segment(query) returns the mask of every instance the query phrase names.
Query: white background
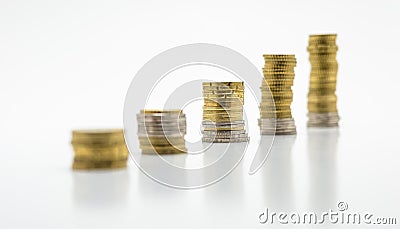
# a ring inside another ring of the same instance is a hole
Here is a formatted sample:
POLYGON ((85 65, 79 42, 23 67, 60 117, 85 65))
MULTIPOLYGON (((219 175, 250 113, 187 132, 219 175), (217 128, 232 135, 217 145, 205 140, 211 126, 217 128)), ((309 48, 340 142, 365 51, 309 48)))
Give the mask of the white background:
POLYGON ((400 171, 398 133, 400 112, 398 105, 400 79, 398 71, 400 4, 395 1, 143 1, 15 1, 1 0, 0 5, 0 151, 0 228, 86 228, 90 227, 105 228, 164 227, 168 228, 209 227, 267 227, 258 223, 258 215, 266 206, 276 211, 288 209, 313 210, 335 208, 338 201, 346 201, 352 211, 373 212, 380 216, 397 216, 399 222, 400 184, 398 177, 400 171), (282 138, 283 149, 274 151, 262 170, 254 176, 247 175, 247 166, 241 166, 224 181, 205 189, 190 191, 173 190, 159 185, 145 177, 133 164, 126 170, 110 173, 77 173, 70 170, 73 154, 69 143, 71 129, 78 128, 122 127, 122 114, 125 93, 136 71, 153 56, 175 46, 197 42, 218 44, 234 49, 247 57, 261 69, 264 53, 295 53, 298 61, 294 88, 293 114, 298 128, 298 137, 294 140, 282 138), (308 34, 324 32, 337 32, 339 70, 337 91, 339 112, 342 118, 340 130, 316 132, 306 129, 306 103, 310 67, 306 50, 308 34))

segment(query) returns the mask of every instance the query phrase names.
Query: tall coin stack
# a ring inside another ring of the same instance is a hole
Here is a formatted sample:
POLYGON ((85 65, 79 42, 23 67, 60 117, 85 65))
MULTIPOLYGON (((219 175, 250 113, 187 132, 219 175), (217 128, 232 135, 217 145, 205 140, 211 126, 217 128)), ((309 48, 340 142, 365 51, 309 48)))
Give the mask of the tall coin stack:
POLYGON ((338 66, 336 58, 336 54, 338 47, 336 44, 336 34, 323 34, 321 35, 310 35, 309 38, 309 47, 308 45, 309 58, 311 65, 311 69, 309 90, 308 99, 308 115, 309 119, 308 124, 309 127, 333 127, 338 126, 339 118, 337 107, 336 85, 338 66))
POLYGON ((243 82, 203 82, 203 96, 204 98, 202 130, 203 135, 202 142, 226 143, 235 142, 246 142, 250 140, 246 132, 243 117, 244 91, 244 86, 243 82))
POLYGON ((126 167, 129 152, 126 146, 122 129, 111 129, 109 130, 76 130, 72 131, 72 139, 71 143, 75 153, 72 168, 77 169, 91 170, 94 169, 113 169, 126 167))
POLYGON ((186 133, 186 119, 185 114, 182 113, 182 110, 141 110, 139 114, 137 114, 139 143, 143 154, 170 154, 183 153, 187 152, 184 136, 186 133))
POLYGON ((263 70, 264 78, 262 81, 261 89, 262 93, 262 98, 260 106, 260 117, 259 122, 260 130, 262 135, 283 135, 296 134, 296 128, 294 120, 292 117, 290 106, 292 102, 293 94, 291 88, 292 87, 295 75, 294 68, 296 65, 296 60, 295 55, 275 54, 271 54, 267 55, 263 55, 265 62, 263 70))

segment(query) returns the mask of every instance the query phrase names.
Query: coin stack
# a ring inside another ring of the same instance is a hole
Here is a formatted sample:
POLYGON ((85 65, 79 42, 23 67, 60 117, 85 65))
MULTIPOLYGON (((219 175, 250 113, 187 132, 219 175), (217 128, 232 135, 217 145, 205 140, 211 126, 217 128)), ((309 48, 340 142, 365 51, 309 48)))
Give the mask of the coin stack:
POLYGON ((333 127, 338 126, 339 118, 337 107, 336 85, 338 66, 336 58, 336 54, 338 47, 336 44, 336 34, 323 34, 321 35, 310 35, 308 50, 311 67, 310 81, 308 99, 308 115, 309 119, 308 124, 309 127, 333 127))
POLYGON ((76 130, 72 131, 72 139, 71 143, 75 153, 72 168, 77 170, 81 169, 85 170, 100 169, 113 169, 126 167, 129 152, 126 146, 122 129, 106 129, 102 130, 76 130))
POLYGON ((250 140, 246 132, 243 117, 244 91, 244 86, 243 82, 203 82, 203 96, 204 98, 202 130, 203 135, 202 142, 226 143, 235 142, 246 142, 250 140))
POLYGON ((137 114, 139 143, 143 154, 170 154, 183 153, 187 152, 184 136, 186 133, 186 119, 185 114, 182 113, 182 110, 141 110, 139 114, 137 114))
POLYGON ((263 70, 264 78, 262 81, 261 89, 262 93, 262 98, 260 106, 260 115, 259 124, 262 135, 283 135, 296 134, 296 128, 294 120, 292 117, 290 106, 292 102, 293 94, 291 88, 293 84, 295 74, 294 69, 296 65, 296 60, 295 55, 277 54, 269 54, 267 55, 263 55, 265 62, 263 70))

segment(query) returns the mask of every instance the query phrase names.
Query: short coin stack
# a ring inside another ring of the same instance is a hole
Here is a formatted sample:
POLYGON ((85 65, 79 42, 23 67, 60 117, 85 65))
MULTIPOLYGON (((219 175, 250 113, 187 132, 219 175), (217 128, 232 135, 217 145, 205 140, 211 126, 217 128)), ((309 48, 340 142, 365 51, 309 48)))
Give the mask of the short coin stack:
POLYGON ((243 82, 203 82, 203 88, 204 105, 203 108, 203 123, 202 121, 203 129, 202 131, 203 135, 202 142, 226 143, 235 142, 246 142, 250 140, 246 132, 243 117, 244 91, 244 86, 243 82))
POLYGON ((139 114, 137 114, 139 143, 143 154, 170 154, 183 153, 187 152, 184 136, 186 133, 186 119, 185 114, 182 113, 182 110, 141 110, 139 114))
POLYGON ((263 79, 261 88, 262 94, 262 98, 260 106, 260 117, 259 124, 262 135, 274 135, 272 134, 283 135, 296 134, 296 128, 294 120, 292 117, 290 105, 291 105, 293 97, 292 87, 295 75, 294 68, 296 65, 296 60, 295 55, 277 54, 270 54, 268 55, 263 55, 265 61, 265 65, 263 69, 264 79, 263 79))
POLYGON ((72 131, 72 139, 71 143, 75 153, 72 168, 77 169, 89 170, 94 169, 113 169, 126 167, 129 152, 126 146, 122 129, 105 129, 103 130, 76 130, 72 131))
POLYGON ((321 35, 310 35, 308 50, 311 67, 310 81, 308 99, 308 115, 309 119, 308 124, 309 127, 333 127, 338 126, 339 118, 340 120, 337 110, 337 106, 336 85, 338 65, 336 58, 336 53, 338 49, 336 42, 337 34, 323 34, 321 35))

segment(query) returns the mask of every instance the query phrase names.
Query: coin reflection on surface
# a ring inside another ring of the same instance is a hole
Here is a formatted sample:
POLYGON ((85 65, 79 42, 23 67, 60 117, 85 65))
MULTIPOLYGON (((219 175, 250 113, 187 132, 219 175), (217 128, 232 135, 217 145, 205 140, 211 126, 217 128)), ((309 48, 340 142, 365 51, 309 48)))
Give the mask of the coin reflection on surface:
POLYGON ((119 170, 121 171, 77 172, 72 172, 73 184, 73 191, 74 203, 77 205, 81 205, 94 208, 99 207, 118 205, 124 205, 127 200, 127 195, 129 191, 129 170, 119 170))
POLYGON ((309 166, 309 176, 310 180, 309 189, 309 199, 310 209, 314 209, 318 212, 326 211, 328 209, 336 207, 338 201, 337 196, 337 160, 337 148, 339 137, 339 128, 323 128, 321 129, 308 129, 308 135, 307 146, 309 166))

